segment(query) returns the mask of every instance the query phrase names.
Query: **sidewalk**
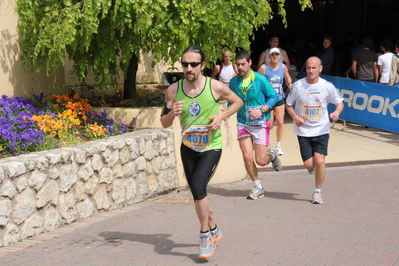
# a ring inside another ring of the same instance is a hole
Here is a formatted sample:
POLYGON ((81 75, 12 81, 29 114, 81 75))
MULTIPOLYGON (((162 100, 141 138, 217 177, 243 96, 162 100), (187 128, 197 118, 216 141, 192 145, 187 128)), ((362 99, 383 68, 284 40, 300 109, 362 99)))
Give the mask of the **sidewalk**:
MULTIPOLYGON (((371 163, 374 161, 399 161, 399 134, 380 130, 373 128, 365 128, 360 125, 348 122, 345 129, 341 119, 335 123, 334 127, 330 129, 330 135, 328 155, 325 162, 330 165, 339 165, 371 163)), ((297 137, 293 133, 293 126, 292 119, 286 113, 282 147, 284 154, 281 158, 285 169, 297 168, 303 165, 300 155, 297 137)), ((270 139, 271 145, 274 146, 276 142, 275 130, 273 127, 270 139)), ((265 167, 270 170, 269 166, 265 167)))
MULTIPOLYGON (((310 203, 314 180, 294 157, 300 157, 295 138, 288 138, 283 147, 285 153, 282 158, 285 166, 280 173, 268 170, 261 172, 261 178, 266 191, 265 197, 255 201, 245 199, 253 184, 247 179, 235 183, 212 185, 208 190, 217 223, 221 226, 224 236, 214 256, 205 261, 197 259, 199 227, 190 193, 184 188, 150 200, 94 216, 84 220, 0 249, 0 265, 10 266, 21 265, 193 265, 200 263, 211 265, 329 265, 333 266, 348 265, 399 265, 399 185, 398 174, 399 166, 398 135, 373 129, 366 129, 356 125, 350 125, 346 131, 331 130, 330 149, 327 161, 330 165, 323 191, 324 204, 314 205, 310 203)), ((293 135, 287 125, 285 136, 293 135)))

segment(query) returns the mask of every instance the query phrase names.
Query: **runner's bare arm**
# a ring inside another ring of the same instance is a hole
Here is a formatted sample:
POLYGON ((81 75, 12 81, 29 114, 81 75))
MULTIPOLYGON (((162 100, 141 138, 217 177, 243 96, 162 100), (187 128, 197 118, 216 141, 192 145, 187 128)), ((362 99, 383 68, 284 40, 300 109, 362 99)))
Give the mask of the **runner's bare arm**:
POLYGON ((164 128, 166 128, 173 125, 174 118, 181 113, 183 104, 184 103, 183 101, 175 102, 177 90, 177 83, 173 83, 175 84, 170 85, 167 90, 165 96, 165 103, 162 111, 161 118, 161 123, 164 128))
POLYGON ((243 103, 243 101, 232 91, 226 85, 221 82, 214 80, 212 80, 212 84, 211 85, 214 95, 216 99, 223 99, 227 101, 231 104, 229 108, 220 113, 209 118, 209 119, 214 121, 209 125, 207 127, 208 129, 213 130, 217 130, 220 126, 222 121, 223 121, 235 113, 242 107, 243 103))
POLYGON ((211 77, 214 79, 216 79, 217 74, 220 72, 220 65, 216 65, 211 74, 211 77))
POLYGON ((258 68, 257 72, 263 75, 266 75, 266 69, 264 64, 263 64, 258 68))
POLYGON ((284 65, 283 64, 284 78, 287 85, 288 89, 291 89, 292 85, 292 80, 290 75, 289 74, 288 68, 284 65))
POLYGON ((281 52, 283 56, 283 60, 288 70, 290 67, 290 62, 287 52, 283 49, 281 49, 281 52))
POLYGON ((304 124, 304 119, 301 117, 297 116, 292 106, 290 106, 286 104, 285 106, 288 114, 289 114, 297 126, 300 126, 304 124))
POLYGON ((344 108, 344 104, 342 102, 336 105, 336 110, 330 114, 330 119, 334 121, 337 121, 339 119, 339 115, 340 115, 344 108))
POLYGON ((260 68, 265 62, 266 51, 264 51, 260 54, 257 67, 260 68))

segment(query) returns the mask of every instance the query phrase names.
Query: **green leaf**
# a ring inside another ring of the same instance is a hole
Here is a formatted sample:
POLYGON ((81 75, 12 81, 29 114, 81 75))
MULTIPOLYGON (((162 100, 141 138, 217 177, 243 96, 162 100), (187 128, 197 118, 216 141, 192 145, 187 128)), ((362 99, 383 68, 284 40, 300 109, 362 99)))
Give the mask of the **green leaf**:
MULTIPOLYGON (((99 86, 115 82, 119 69, 126 72, 132 53, 151 52, 157 61, 164 60, 171 64, 179 61, 182 51, 190 45, 201 46, 206 56, 208 65, 214 64, 219 58, 224 46, 228 46, 233 50, 238 47, 250 50, 250 40, 254 38, 253 31, 260 26, 268 24, 273 15, 269 0, 254 1, 250 0, 194 0, 190 1, 170 0, 65 0, 17 0, 18 28, 22 62, 37 67, 38 71, 45 71, 55 76, 58 68, 64 64, 66 56, 73 61, 73 72, 77 79, 84 83, 89 75, 95 75, 99 86)), ((279 15, 286 26, 287 24, 284 6, 286 0, 278 0, 279 15)), ((302 10, 312 7, 311 0, 298 0, 302 10)))

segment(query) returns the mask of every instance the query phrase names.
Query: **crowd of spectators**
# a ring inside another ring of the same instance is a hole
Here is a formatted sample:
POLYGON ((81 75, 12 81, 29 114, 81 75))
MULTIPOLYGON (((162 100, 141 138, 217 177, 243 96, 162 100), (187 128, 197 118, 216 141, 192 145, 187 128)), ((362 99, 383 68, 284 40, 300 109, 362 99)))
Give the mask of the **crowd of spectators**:
MULTIPOLYGON (((289 70, 298 71, 304 71, 306 60, 312 56, 316 56, 321 59, 323 67, 322 74, 348 78, 394 86, 393 85, 399 83, 399 40, 394 44, 391 40, 387 39, 377 40, 363 33, 346 32, 344 41, 338 43, 334 41, 334 35, 329 33, 322 34, 318 33, 308 38, 303 37, 296 31, 292 31, 289 36, 281 36, 279 40, 279 46, 286 51, 290 63, 289 70)), ((270 45, 269 43, 263 43, 262 52, 266 51, 270 45)), ((259 63, 264 63, 259 61, 257 65, 259 68, 259 63)))

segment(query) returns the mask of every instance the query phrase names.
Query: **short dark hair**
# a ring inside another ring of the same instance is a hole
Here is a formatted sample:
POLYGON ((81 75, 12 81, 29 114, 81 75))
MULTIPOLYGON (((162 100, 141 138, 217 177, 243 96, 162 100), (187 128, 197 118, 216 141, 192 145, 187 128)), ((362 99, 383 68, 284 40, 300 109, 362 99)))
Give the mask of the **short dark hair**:
POLYGON ((333 39, 333 37, 332 36, 327 34, 328 35, 324 35, 323 37, 323 41, 326 39, 330 40, 331 43, 333 39))
POLYGON ((395 44, 395 47, 399 48, 399 41, 398 40, 395 44))
POLYGON ((249 52, 245 50, 241 50, 237 52, 236 55, 235 59, 237 60, 238 59, 245 59, 249 62, 251 60, 251 56, 249 52))
POLYGON ((362 46, 367 48, 371 48, 373 43, 373 41, 371 37, 370 36, 366 36, 362 38, 362 46))
POLYGON ((381 42, 381 46, 385 49, 385 51, 391 52, 392 50, 392 41, 388 40, 390 39, 385 39, 381 42))
POLYGON ((199 47, 195 46, 191 46, 187 48, 186 48, 182 54, 183 56, 186 53, 191 52, 200 54, 201 58, 201 63, 205 61, 205 56, 203 52, 199 47))

